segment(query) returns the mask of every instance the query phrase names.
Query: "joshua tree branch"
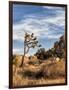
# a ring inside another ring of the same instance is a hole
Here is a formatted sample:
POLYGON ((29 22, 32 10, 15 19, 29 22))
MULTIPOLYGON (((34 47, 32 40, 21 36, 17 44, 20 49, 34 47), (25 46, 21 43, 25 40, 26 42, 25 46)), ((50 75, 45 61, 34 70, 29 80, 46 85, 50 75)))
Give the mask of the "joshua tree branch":
POLYGON ((26 55, 29 51, 29 46, 27 46, 27 49, 25 53, 26 55))

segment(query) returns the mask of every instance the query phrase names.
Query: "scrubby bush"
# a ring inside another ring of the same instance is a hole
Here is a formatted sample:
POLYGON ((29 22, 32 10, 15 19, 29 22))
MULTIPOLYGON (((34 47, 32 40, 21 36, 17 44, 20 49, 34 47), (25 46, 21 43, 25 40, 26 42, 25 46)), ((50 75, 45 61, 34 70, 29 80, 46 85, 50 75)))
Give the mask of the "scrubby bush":
POLYGON ((17 55, 13 55, 13 64, 15 64, 15 66, 20 66, 21 65, 22 57, 22 56, 17 55))
POLYGON ((37 56, 31 56, 30 55, 28 64, 36 65, 40 63, 39 58, 38 60, 37 56))
POLYGON ((42 60, 45 59, 45 53, 46 53, 44 48, 40 48, 40 50, 39 48, 35 55, 37 56, 37 58, 42 60))
POLYGON ((44 77, 51 78, 53 78, 62 77, 60 76, 64 77, 65 75, 65 62, 63 61, 59 61, 61 62, 50 64, 48 64, 45 68, 43 72, 44 73, 44 77))
POLYGON ((35 66, 31 65, 32 66, 29 65, 25 67, 24 66, 23 72, 23 76, 27 76, 31 78, 38 78, 42 77, 43 73, 42 74, 43 70, 42 67, 38 65, 39 66, 35 66))
POLYGON ((33 65, 38 65, 40 63, 39 60, 29 60, 28 64, 33 65))

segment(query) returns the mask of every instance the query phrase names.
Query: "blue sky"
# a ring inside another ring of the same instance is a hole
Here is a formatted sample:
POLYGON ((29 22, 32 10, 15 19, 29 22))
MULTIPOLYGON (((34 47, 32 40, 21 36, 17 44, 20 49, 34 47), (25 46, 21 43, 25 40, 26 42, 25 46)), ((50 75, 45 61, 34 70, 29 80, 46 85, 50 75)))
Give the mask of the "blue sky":
MULTIPOLYGON (((64 34, 65 28, 65 9, 61 7, 49 6, 40 6, 24 5, 14 4, 13 7, 13 54, 23 54, 23 49, 24 45, 23 47, 24 36, 25 32, 27 32, 31 34, 31 33, 35 33, 34 34, 38 39, 39 42, 42 46, 43 49, 44 47, 47 51, 48 49, 53 47, 55 41, 59 40, 60 37, 64 34)), ((30 49, 29 53, 27 54, 32 55, 38 50, 37 46, 35 49, 30 49)))

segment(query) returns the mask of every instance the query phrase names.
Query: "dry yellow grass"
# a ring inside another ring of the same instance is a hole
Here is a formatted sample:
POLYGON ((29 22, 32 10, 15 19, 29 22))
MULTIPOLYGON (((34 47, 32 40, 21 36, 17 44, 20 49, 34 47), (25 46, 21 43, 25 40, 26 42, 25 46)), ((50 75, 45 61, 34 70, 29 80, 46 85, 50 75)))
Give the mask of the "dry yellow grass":
MULTIPOLYGON (((48 60, 46 61, 45 61, 40 64, 39 63, 37 65, 36 62, 33 66, 33 64, 28 64, 23 66, 25 67, 21 68, 17 66, 19 65, 14 64, 12 68, 13 68, 13 86, 20 86, 29 85, 27 86, 31 85, 35 85, 48 84, 54 84, 65 83, 65 60, 61 60, 57 62, 56 61, 54 62, 50 61, 52 60, 48 60)), ((36 61, 38 62, 38 60, 36 61)))
POLYGON ((63 78, 51 79, 46 78, 48 79, 44 78, 38 79, 29 79, 28 77, 24 77, 22 78, 19 76, 15 77, 17 76, 13 76, 13 86, 24 86, 24 85, 28 86, 32 85, 30 86, 35 85, 39 85, 46 84, 44 85, 49 84, 54 84, 65 83, 65 78, 61 77, 63 78))

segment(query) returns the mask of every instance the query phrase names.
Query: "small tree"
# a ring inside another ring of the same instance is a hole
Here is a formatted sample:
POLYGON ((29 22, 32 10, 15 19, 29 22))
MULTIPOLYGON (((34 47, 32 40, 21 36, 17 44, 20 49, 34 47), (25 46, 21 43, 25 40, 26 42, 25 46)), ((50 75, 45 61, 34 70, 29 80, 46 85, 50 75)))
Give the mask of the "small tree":
POLYGON ((28 53, 30 48, 35 48, 37 45, 37 47, 41 47, 41 45, 38 45, 38 43, 37 39, 34 35, 34 33, 31 34, 25 33, 24 42, 24 56, 23 54, 21 66, 23 66, 24 58, 27 53, 28 53))

